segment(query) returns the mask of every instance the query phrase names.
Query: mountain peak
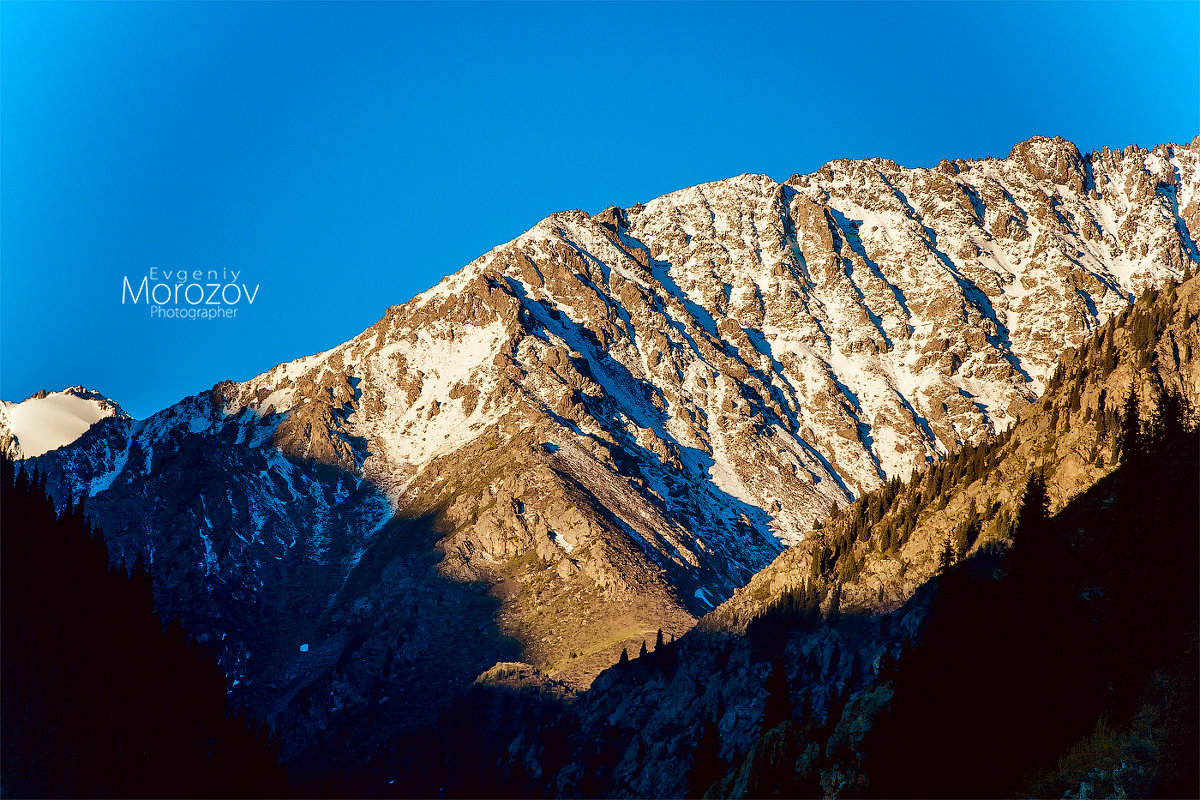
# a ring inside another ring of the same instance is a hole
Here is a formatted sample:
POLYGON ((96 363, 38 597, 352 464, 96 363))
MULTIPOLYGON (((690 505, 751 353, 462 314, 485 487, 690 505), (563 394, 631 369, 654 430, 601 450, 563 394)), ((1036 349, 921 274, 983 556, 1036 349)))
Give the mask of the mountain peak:
POLYGON ((1058 186, 1069 186, 1077 192, 1082 192, 1087 184, 1087 178, 1083 157, 1075 144, 1061 137, 1052 137, 1034 136, 1028 140, 1014 145, 1007 158, 1022 165, 1037 181, 1049 181, 1058 186))
POLYGON ((118 404, 97 391, 79 385, 59 391, 41 390, 21 402, 0 402, 0 450, 14 458, 32 458, 73 443, 98 421, 110 417, 129 418, 118 404))

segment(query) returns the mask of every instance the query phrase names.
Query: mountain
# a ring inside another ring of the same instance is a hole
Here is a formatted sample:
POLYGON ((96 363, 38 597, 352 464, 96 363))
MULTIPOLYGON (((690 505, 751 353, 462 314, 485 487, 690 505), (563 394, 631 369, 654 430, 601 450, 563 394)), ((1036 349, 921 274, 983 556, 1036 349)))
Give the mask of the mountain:
POLYGON ((1193 796, 1197 778, 1197 565, 1200 367, 1200 277, 1151 291, 1064 356, 1049 381, 1052 391, 1024 410, 1014 427, 863 497, 778 558, 677 642, 661 644, 598 677, 587 692, 564 703, 522 696, 504 687, 476 690, 428 729, 401 739, 375 759, 351 794, 389 794, 388 780, 403 778, 405 795, 634 797, 725 796, 1072 796, 1193 796), (960 551, 958 531, 970 533, 960 551))
POLYGON ((72 443, 99 420, 111 417, 127 417, 117 404, 97 392, 78 386, 58 392, 41 391, 19 403, 6 402, 0 403, 0 453, 15 459, 33 458, 72 443))
POLYGON ((1199 142, 1082 154, 1066 140, 1038 138, 1017 145, 1005 160, 944 161, 934 169, 907 169, 880 159, 835 162, 782 183, 751 174, 687 189, 626 209, 558 212, 478 259, 339 347, 277 367, 244 383, 224 382, 141 421, 102 419, 71 445, 35 459, 53 494, 83 496, 117 557, 150 556, 159 603, 219 648, 236 698, 278 727, 286 756, 312 765, 335 746, 370 751, 397 729, 425 719, 497 663, 522 662, 577 689, 657 630, 680 635, 836 508, 955 449, 1003 430, 1045 391, 1060 352, 1082 342, 1142 291, 1181 276, 1197 262, 1199 142))
MULTIPOLYGON (((901 614, 908 619, 920 607, 920 629, 899 652, 899 663, 879 661, 845 698, 839 720, 816 732, 809 723, 763 735, 711 793, 797 793, 796 779, 840 796, 1191 796, 1196 794, 1198 741, 1197 616, 1200 546, 1196 488, 1200 479, 1200 369, 1194 352, 1200 344, 1200 279, 1193 279, 1148 292, 1081 346, 1065 354, 1045 396, 977 459, 970 451, 901 488, 891 508, 883 491, 860 502, 884 509, 843 559, 851 562, 865 550, 881 550, 899 514, 916 517, 910 544, 866 557, 868 564, 891 560, 929 577, 901 614), (974 528, 979 542, 955 554, 955 531, 974 528), (940 565, 929 570, 924 553, 941 549, 940 565), (791 762, 815 743, 820 756, 791 762), (923 498, 915 510, 902 500, 913 493, 923 498)), ((778 603, 744 599, 712 617, 728 622, 742 614, 777 616, 778 603)), ((782 557, 769 569, 777 578, 790 571, 793 586, 808 579, 782 557)), ((832 539, 854 530, 853 514, 842 513, 829 527, 832 539)), ((859 585, 875 583, 881 571, 867 567, 853 578, 859 585)), ((794 686, 801 689, 810 677, 796 664, 794 686)))
POLYGON ((815 571, 838 583, 841 610, 879 612, 896 608, 939 572, 941 555, 947 541, 954 545, 956 560, 1009 537, 1028 477, 1035 470, 1044 475, 1051 511, 1058 511, 1114 470, 1122 436, 1121 415, 1131 392, 1148 402, 1174 392, 1194 404, 1200 401, 1200 327, 1200 281, 1193 277, 1181 285, 1147 290, 1135 305, 1112 318, 1078 348, 1067 349, 1048 383, 1048 391, 1024 412, 1015 427, 975 447, 967 446, 913 478, 906 487, 889 486, 867 495, 837 513, 803 543, 788 549, 702 622, 706 627, 737 632, 815 571), (826 566, 814 570, 813 560, 826 566))

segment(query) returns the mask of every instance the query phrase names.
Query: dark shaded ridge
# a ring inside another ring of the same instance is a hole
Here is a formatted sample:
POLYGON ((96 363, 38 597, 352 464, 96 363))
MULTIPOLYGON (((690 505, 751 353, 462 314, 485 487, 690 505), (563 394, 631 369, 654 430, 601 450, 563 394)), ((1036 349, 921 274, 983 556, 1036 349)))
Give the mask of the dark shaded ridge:
POLYGON ((1014 535, 1014 546, 992 576, 954 569, 942 579, 922 642, 901 658, 891 708, 879 717, 856 759, 872 796, 1002 796, 1020 792, 1057 797, 1088 780, 1106 794, 1123 792, 1131 796, 1197 796, 1196 642, 1197 514, 1194 491, 1199 481, 1197 427, 1186 421, 1177 398, 1167 398, 1149 425, 1139 429, 1136 404, 1127 407, 1123 466, 1051 519, 1041 478, 1031 477, 1014 535), (1118 745, 1103 753, 1097 741, 1115 731, 1118 745), (1178 655, 1191 653, 1191 662, 1182 664, 1178 655))
POLYGON ((166 628, 156 612, 149 575, 140 563, 131 568, 111 566, 102 535, 86 520, 79 504, 57 510, 36 475, 17 474, 10 459, 0 459, 0 504, 3 508, 2 568, 3 702, 3 794, 7 797, 196 797, 287 796, 288 776, 279 763, 276 744, 265 728, 227 707, 224 677, 213 654, 187 635, 176 620, 166 628))
MULTIPOLYGON (((88 500, 87 518, 105 520, 104 539, 115 563, 149 562, 156 606, 221 659, 221 700, 269 726, 297 789, 308 792, 340 783, 348 764, 360 764, 384 744, 436 716, 455 694, 466 690, 477 675, 497 662, 519 660, 520 644, 500 632, 497 620, 499 603, 486 583, 454 580, 439 572, 445 556, 436 546, 446 533, 434 524, 435 513, 411 517, 394 517, 364 538, 360 549, 346 536, 328 536, 323 557, 314 556, 321 530, 311 523, 282 555, 272 543, 272 522, 253 519, 253 485, 229 476, 264 474, 278 486, 285 478, 263 450, 245 445, 238 433, 238 417, 224 415, 220 385, 195 401, 222 423, 201 437, 178 435, 148 455, 134 438, 130 461, 153 458, 152 470, 115 484, 88 500), (196 531, 207 531, 213 554, 225 570, 206 570, 206 544, 196 531), (248 579, 247 563, 257 567, 261 586, 248 579), (212 514, 217 507, 229 507, 231 514, 212 514)), ((287 453, 289 465, 318 480, 331 506, 335 490, 346 497, 330 514, 324 529, 338 531, 372 513, 380 490, 335 464, 287 453)), ((48 474, 48 491, 61 503, 71 492, 70 472, 59 461, 61 451, 26 463, 48 474)), ((82 435, 75 449, 84 452, 92 440, 113 435, 113 426, 103 421, 82 435)), ((252 424, 263 427, 278 426, 282 416, 271 412, 252 424)), ((296 513, 311 511, 313 504, 298 503, 296 513)))

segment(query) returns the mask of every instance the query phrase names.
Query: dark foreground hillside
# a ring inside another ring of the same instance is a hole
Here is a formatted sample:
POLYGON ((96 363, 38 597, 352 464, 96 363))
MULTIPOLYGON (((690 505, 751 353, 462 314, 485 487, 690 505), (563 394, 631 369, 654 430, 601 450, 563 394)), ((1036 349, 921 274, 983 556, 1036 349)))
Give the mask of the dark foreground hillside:
POLYGON ((1198 796, 1197 591, 1197 500, 1199 439, 1176 400, 1168 400, 1150 423, 1138 432, 1132 405, 1121 468, 1051 518, 1041 477, 1030 478, 1009 551, 952 567, 938 579, 921 638, 900 655, 894 674, 885 674, 871 691, 877 700, 848 707, 835 732, 823 741, 810 774, 801 766, 805 748, 813 739, 793 732, 804 721, 791 719, 766 734, 740 769, 709 789, 714 795, 802 796, 832 789, 842 796, 1065 796, 1088 785, 1090 796, 1198 796), (845 780, 831 786, 830 774, 845 780))
POLYGON ((2 458, 0 468, 2 629, 2 789, 4 797, 274 797, 288 794, 287 780, 270 737, 227 709, 225 679, 214 661, 175 624, 165 628, 155 611, 149 575, 139 566, 131 570, 111 566, 102 536, 86 520, 79 506, 58 511, 38 482, 2 458))

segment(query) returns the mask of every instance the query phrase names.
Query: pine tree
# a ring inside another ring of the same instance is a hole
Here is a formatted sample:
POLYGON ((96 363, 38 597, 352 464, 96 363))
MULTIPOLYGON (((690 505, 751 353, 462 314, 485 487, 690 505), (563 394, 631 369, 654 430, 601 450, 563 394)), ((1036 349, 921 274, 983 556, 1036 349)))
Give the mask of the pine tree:
POLYGON ((822 573, 822 564, 823 558, 821 553, 812 552, 810 559, 810 581, 814 582, 819 579, 822 573))
MULTIPOLYGON (((956 527, 952 538, 953 560, 958 561, 964 558, 969 549, 973 539, 977 533, 977 528, 978 522, 974 520, 969 520, 961 523, 956 527)), ((944 550, 941 558, 945 558, 944 550)))
POLYGON ((830 620, 836 618, 840 613, 840 607, 843 590, 843 584, 839 581, 835 586, 831 595, 827 616, 830 620))
POLYGON ((764 734, 792 716, 793 710, 787 673, 782 657, 778 656, 772 662, 770 671, 764 685, 766 692, 761 730, 764 734))
POLYGON ((623 648, 621 655, 618 662, 618 666, 623 667, 628 666, 630 660, 628 655, 627 648, 623 648))
POLYGON ((938 574, 944 574, 954 564, 955 552, 950 537, 946 537, 939 558, 938 574))
POLYGON ((1159 431, 1155 443, 1158 448, 1166 448, 1186 435, 1192 412, 1186 397, 1174 391, 1170 391, 1162 399, 1158 416, 1159 431))
POLYGON ((721 744, 718 725, 710 718, 702 726, 700 735, 697 739, 693 765, 688 775, 687 794, 688 798, 698 798, 703 796, 706 790, 722 776, 726 767, 720 756, 721 744))
POLYGON ((660 627, 657 632, 656 638, 655 649, 656 652, 661 649, 664 645, 663 631, 660 627))
POLYGON ((1121 462, 1125 463, 1138 460, 1142 448, 1141 435, 1141 426, 1139 408, 1139 401, 1136 386, 1131 386, 1130 391, 1126 398, 1121 415, 1121 429, 1120 434, 1121 462))
POLYGON ((1107 436, 1107 413, 1106 406, 1107 390, 1102 388, 1098 396, 1095 417, 1098 438, 1102 439, 1107 436))
POLYGON ((1117 356, 1113 341, 1112 332, 1106 338, 1105 348, 1103 352, 1101 374, 1102 379, 1107 378, 1109 374, 1114 371, 1117 365, 1117 356))
POLYGON ((1027 481, 1020 510, 1017 517, 1015 536, 1037 532, 1038 534, 1049 518, 1049 499, 1044 479, 1040 471, 1032 473, 1027 481))
POLYGON ((638 658, 644 658, 647 654, 647 648, 645 640, 643 640, 640 648, 638 658))
POLYGON ((1081 381, 1077 379, 1072 382, 1068 397, 1068 409, 1073 412, 1080 410, 1081 390, 1081 381))
POLYGON ((1010 554, 1010 572, 1015 584, 1023 588, 1023 596, 1032 598, 1035 593, 1024 590, 1031 586, 1041 587, 1043 601, 1048 588, 1062 588, 1063 583, 1055 578, 1064 570, 1066 554, 1063 549, 1063 543, 1051 524, 1050 503, 1043 475, 1038 470, 1029 477, 1014 527, 1012 536, 1014 544, 1010 554))

